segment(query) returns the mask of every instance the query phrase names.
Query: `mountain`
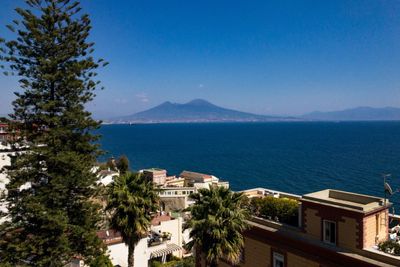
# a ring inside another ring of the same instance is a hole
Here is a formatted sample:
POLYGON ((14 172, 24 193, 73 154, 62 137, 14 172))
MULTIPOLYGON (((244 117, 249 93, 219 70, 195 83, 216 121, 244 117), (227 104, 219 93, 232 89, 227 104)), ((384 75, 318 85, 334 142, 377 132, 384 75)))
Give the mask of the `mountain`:
POLYGON ((200 99, 196 99, 184 104, 172 103, 168 101, 150 109, 127 116, 115 118, 108 121, 110 123, 149 123, 172 122, 245 122, 268 121, 272 121, 295 120, 295 118, 259 115, 250 113, 242 112, 217 106, 205 100, 200 99))
POLYGON ((339 111, 325 112, 320 112, 318 111, 303 115, 302 118, 307 120, 330 121, 395 121, 400 120, 400 108, 388 107, 381 108, 363 107, 356 107, 358 108, 347 109, 339 111))

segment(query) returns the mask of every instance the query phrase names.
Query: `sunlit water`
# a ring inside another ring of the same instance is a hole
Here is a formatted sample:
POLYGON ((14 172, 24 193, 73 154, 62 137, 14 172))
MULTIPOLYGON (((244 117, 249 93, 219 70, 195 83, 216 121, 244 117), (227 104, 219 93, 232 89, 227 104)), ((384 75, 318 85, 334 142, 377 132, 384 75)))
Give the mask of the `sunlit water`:
MULTIPOLYGON (((209 173, 228 181, 234 191, 255 187, 262 187, 299 194, 330 188, 345 190, 379 196, 383 196, 383 184, 382 173, 392 173, 391 184, 394 189, 400 187, 400 122, 291 122, 289 123, 229 123, 173 124, 121 125, 103 125, 99 131, 102 136, 101 143, 103 149, 109 152, 108 156, 128 155, 133 169, 139 169, 151 167, 166 168, 170 174, 178 174, 183 170, 188 170, 209 173)), ((400 193, 391 199, 400 207, 400 193)))

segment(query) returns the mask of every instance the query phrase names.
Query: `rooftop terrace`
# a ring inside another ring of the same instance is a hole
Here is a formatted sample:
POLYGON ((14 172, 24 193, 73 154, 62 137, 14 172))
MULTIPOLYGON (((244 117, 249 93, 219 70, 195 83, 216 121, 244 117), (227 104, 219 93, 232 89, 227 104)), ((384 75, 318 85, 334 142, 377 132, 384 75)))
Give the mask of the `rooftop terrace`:
MULTIPOLYGON (((382 198, 366 195, 348 192, 330 189, 320 191, 311 193, 302 196, 303 200, 316 202, 327 205, 337 207, 343 208, 354 211, 359 212, 365 213, 370 212, 383 207, 384 205, 384 199, 382 198)), ((392 204, 388 202, 386 205, 390 206, 392 204)))
POLYGON ((166 170, 165 169, 157 168, 152 167, 154 168, 143 169, 143 171, 152 172, 166 172, 166 170))

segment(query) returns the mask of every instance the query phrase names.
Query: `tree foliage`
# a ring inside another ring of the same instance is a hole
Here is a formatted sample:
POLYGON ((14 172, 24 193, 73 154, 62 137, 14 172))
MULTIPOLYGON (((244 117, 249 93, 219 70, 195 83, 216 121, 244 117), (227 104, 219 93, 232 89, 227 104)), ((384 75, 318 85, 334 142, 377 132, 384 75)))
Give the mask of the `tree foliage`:
POLYGON ((400 244, 399 244, 396 242, 391 240, 387 240, 387 241, 380 242, 378 245, 379 250, 380 250, 386 253, 392 254, 398 256, 400 256, 400 244))
POLYGON ((134 263, 134 248, 141 238, 146 236, 151 223, 152 215, 158 208, 158 196, 153 186, 152 182, 145 178, 143 174, 137 173, 127 173, 116 178, 116 180, 111 184, 108 195, 109 195, 107 210, 111 212, 110 226, 121 233, 123 240, 128 247, 128 266, 132 267, 134 263))
POLYGON ((172 260, 165 263, 163 263, 159 261, 153 259, 150 263, 150 267, 195 267, 195 264, 194 259, 191 255, 190 257, 186 257, 181 259, 177 258, 172 259, 172 260))
POLYGON ((298 225, 298 210, 299 204, 296 200, 285 198, 277 198, 268 196, 263 198, 252 198, 250 202, 250 209, 253 214, 260 217, 267 218, 289 224, 296 226, 298 225))
POLYGON ((126 174, 129 170, 129 161, 126 155, 121 155, 117 161, 117 167, 121 174, 126 174))
POLYGON ((9 221, 1 225, 0 234, 0 260, 15 265, 54 266, 64 266, 73 257, 80 256, 88 265, 104 254, 102 242, 96 236, 99 207, 90 200, 96 193, 95 181, 96 177, 91 171, 98 153, 98 147, 93 143, 99 138, 91 133, 99 127, 99 123, 91 118, 91 114, 85 109, 85 105, 92 100, 99 83, 95 78, 97 68, 105 63, 102 59, 96 60, 91 56, 94 44, 87 41, 91 27, 89 16, 81 13, 80 2, 72 0, 25 0, 27 8, 16 8, 21 20, 15 20, 8 28, 15 33, 16 39, 9 41, 1 40, 0 60, 4 63, 5 75, 12 74, 18 76, 20 88, 15 94, 16 98, 13 104, 13 113, 11 117, 19 131, 19 137, 13 140, 13 147, 24 145, 29 147, 28 152, 19 154, 7 172, 11 182, 7 185, 8 194, 1 200, 7 203, 9 221))
MULTIPOLYGON (((240 256, 244 243, 242 232, 249 227, 246 221, 249 217, 248 211, 244 206, 247 197, 240 193, 235 193, 230 190, 223 187, 212 187, 209 189, 199 189, 198 193, 192 194, 191 197, 197 202, 186 210, 191 212, 191 216, 183 228, 191 230, 190 236, 193 240, 186 244, 188 249, 197 248, 199 252, 205 255, 206 262, 208 266, 217 266, 220 257, 232 264, 236 264, 240 261, 240 256)), ((199 261, 199 255, 196 255, 196 261, 199 261)))

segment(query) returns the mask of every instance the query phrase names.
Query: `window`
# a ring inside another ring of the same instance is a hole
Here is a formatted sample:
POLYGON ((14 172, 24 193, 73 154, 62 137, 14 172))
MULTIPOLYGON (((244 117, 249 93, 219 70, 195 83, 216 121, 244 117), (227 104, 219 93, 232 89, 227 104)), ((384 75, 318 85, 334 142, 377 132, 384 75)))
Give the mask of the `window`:
POLYGON ((378 236, 380 231, 380 222, 379 218, 380 220, 379 216, 379 212, 377 215, 376 213, 376 236, 378 236))
POLYGON ((284 259, 285 261, 284 255, 281 254, 276 252, 273 252, 273 267, 284 267, 285 262, 284 259))
POLYGON ((326 243, 332 244, 336 244, 336 223, 332 221, 326 220, 324 220, 323 223, 323 241, 326 243))

